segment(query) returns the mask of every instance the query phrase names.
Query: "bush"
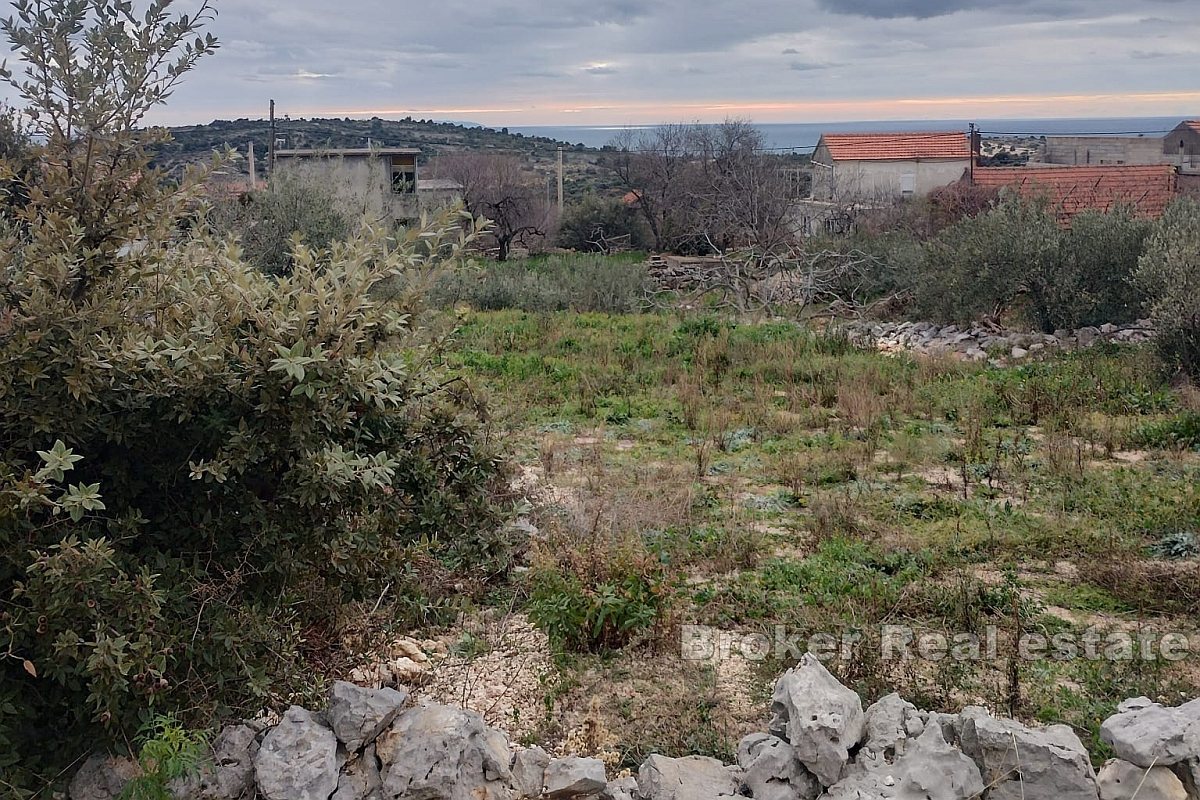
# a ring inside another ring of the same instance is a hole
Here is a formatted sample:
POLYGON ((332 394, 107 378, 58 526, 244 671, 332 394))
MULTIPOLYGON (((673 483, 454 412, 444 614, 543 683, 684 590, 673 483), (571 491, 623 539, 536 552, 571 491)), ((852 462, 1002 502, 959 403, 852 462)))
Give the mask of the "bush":
POLYGON ((1157 347, 1166 362, 1194 379, 1200 378, 1200 203, 1191 199, 1179 199, 1170 206, 1149 237, 1145 252, 1138 265, 1134 280, 1148 298, 1149 313, 1157 333, 1157 347))
POLYGON ((559 246, 583 252, 611 252, 625 250, 645 250, 650 247, 651 238, 647 225, 637 210, 618 199, 589 195, 580 202, 568 208, 559 222, 558 239, 559 246))
POLYGON ((530 574, 529 614, 532 621, 544 630, 558 648, 578 652, 602 652, 619 648, 629 643, 638 634, 661 622, 670 605, 672 594, 666 566, 660 559, 636 543, 621 544, 593 542, 590 546, 579 546, 548 548, 539 553, 530 574))
POLYGON ((160 136, 135 124, 215 42, 194 36, 208 13, 172 20, 157 0, 144 26, 130 27, 128 2, 22 4, 6 28, 31 71, 20 91, 38 113, 36 191, 5 220, 0 257, 0 511, 0 628, 8 657, 0 665, 0 765, 6 787, 34 786, 95 746, 128 742, 144 721, 175 708, 204 724, 212 712, 251 711, 312 681, 304 662, 306 641, 336 641, 339 608, 345 603, 380 597, 383 586, 405 600, 420 590, 419 567, 432 559, 481 591, 506 568, 497 498, 508 489, 503 461, 480 434, 475 411, 443 388, 440 344, 422 331, 416 306, 381 306, 373 290, 392 276, 414 280, 439 265, 431 251, 455 261, 472 238, 453 218, 394 243, 384 232, 368 230, 322 254, 298 245, 288 277, 266 276, 187 217, 195 178, 169 184, 148 167, 147 146, 160 136), (76 48, 76 69, 63 77, 46 54, 76 48), (119 71, 87 49, 101 46, 128 61, 119 71), (86 131, 83 142, 58 135, 64 130, 86 131), (146 59, 170 65, 157 73, 146 68, 146 59))
POLYGON ((478 310, 516 309, 533 312, 549 312, 570 310, 584 312, 627 313, 638 309, 648 287, 648 276, 644 265, 626 260, 593 256, 552 256, 528 262, 500 262, 473 269, 463 269, 441 275, 430 291, 430 303, 445 307, 464 303, 478 310))
POLYGON ((235 236, 241 245, 244 259, 264 272, 274 275, 289 274, 293 264, 293 244, 295 239, 314 249, 326 249, 335 242, 346 240, 351 228, 348 218, 337 208, 335 196, 328 186, 287 175, 273 176, 268 188, 237 198, 224 199, 214 204, 209 216, 210 222, 217 233, 235 236))
POLYGON ((1136 319, 1141 310, 1139 294, 1130 282, 1150 226, 1124 208, 1105 213, 1090 211, 1075 216, 1070 229, 1061 227, 1046 202, 1009 196, 988 211, 952 225, 926 246, 925 268, 914 285, 917 311, 923 316, 942 321, 968 322, 983 317, 994 317, 1019 308, 1032 324, 1044 332, 1109 322, 1120 323, 1136 319))

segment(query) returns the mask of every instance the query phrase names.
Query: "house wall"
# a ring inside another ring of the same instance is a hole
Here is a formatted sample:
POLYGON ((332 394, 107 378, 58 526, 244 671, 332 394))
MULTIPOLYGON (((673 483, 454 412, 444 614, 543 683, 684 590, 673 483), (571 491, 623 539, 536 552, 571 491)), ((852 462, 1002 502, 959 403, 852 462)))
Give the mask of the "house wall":
POLYGON ((329 187, 345 211, 353 216, 365 216, 374 221, 408 222, 417 219, 421 213, 417 194, 396 194, 391 191, 391 167, 386 157, 370 156, 304 156, 277 158, 275 169, 278 173, 316 182, 329 187))
POLYGON ((870 202, 876 200, 888 200, 902 196, 907 181, 914 196, 924 196, 936 189, 959 181, 970 168, 970 159, 949 159, 898 161, 846 161, 834 163, 831 168, 820 165, 832 163, 826 158, 820 162, 818 150, 813 159, 813 198, 818 200, 870 202))
POLYGON ((1133 165, 1156 164, 1162 162, 1162 139, 1155 137, 1046 137, 1044 163, 1070 165, 1107 165, 1128 164, 1133 165))
POLYGON ((1200 134, 1185 125, 1180 125, 1173 131, 1165 136, 1162 142, 1162 152, 1164 160, 1189 171, 1200 170, 1200 134))

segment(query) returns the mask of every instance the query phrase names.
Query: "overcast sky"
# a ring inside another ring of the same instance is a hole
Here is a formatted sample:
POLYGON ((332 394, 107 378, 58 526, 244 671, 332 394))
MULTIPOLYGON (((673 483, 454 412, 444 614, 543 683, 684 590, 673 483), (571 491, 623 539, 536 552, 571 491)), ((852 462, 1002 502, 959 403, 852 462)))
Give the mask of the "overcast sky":
POLYGON ((1195 0, 556 0, 218 0, 219 16, 212 26, 223 47, 200 66, 156 121, 177 124, 265 114, 270 97, 290 116, 413 116, 476 121, 490 125, 637 124, 744 116, 760 122, 896 119, 1145 116, 1200 116, 1200 17, 1195 0))

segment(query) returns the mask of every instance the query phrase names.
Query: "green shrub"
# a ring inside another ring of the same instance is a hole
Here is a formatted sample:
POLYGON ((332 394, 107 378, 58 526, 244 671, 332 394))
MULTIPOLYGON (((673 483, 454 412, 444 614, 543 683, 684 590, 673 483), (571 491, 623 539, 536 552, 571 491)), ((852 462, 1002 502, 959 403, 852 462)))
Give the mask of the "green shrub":
POLYGON ((242 248, 244 259, 266 273, 276 275, 289 274, 293 264, 293 243, 295 239, 314 249, 325 249, 334 243, 347 239, 351 227, 348 217, 338 209, 336 198, 329 187, 316 182, 287 175, 273 176, 268 187, 241 197, 219 201, 210 209, 209 220, 216 232, 236 237, 242 248))
POLYGON ((141 745, 138 761, 140 774, 127 784, 120 796, 120 800, 171 800, 174 796, 171 790, 171 782, 185 780, 198 775, 207 754, 207 737, 203 731, 188 731, 173 716, 165 715, 156 718, 146 726, 141 735, 141 745))
POLYGON ((1171 205, 1150 236, 1136 272, 1135 281, 1147 296, 1150 315, 1157 333, 1156 344, 1164 359, 1175 368, 1195 378, 1200 378, 1200 203, 1192 199, 1179 199, 1171 205))
POLYGON ((626 313, 637 310, 645 295, 648 280, 645 265, 622 259, 592 255, 580 256, 550 256, 533 263, 513 262, 492 263, 472 269, 463 269, 443 274, 430 291, 430 302, 443 307, 466 304, 483 311, 516 309, 533 312, 572 311, 614 313, 626 313))
POLYGON ((1011 310, 1021 310, 1032 324, 1044 332, 1109 322, 1120 323, 1136 319, 1141 310, 1139 292, 1129 283, 1150 227, 1123 208, 1106 213, 1086 212, 1074 217, 1071 228, 1062 227, 1046 202, 1009 196, 989 210, 951 226, 927 245, 925 267, 913 285, 917 312, 924 317, 944 321, 968 322, 985 317, 997 317, 1011 310))
POLYGON ((543 629, 559 649, 578 652, 603 652, 621 647, 631 642, 634 637, 662 621, 671 604, 673 593, 665 563, 637 543, 595 543, 584 547, 567 546, 547 548, 540 552, 530 573, 529 615, 532 621, 543 629))
POLYGON ((1135 444, 1143 447, 1166 448, 1174 449, 1181 448, 1200 448, 1200 412, 1187 411, 1169 419, 1144 424, 1135 430, 1132 437, 1135 444))
POLYGON ((498 497, 509 490, 502 459, 482 435, 474 407, 445 390, 440 343, 421 329, 419 307, 380 304, 373 290, 390 277, 416 279, 439 267, 431 251, 455 261, 472 238, 451 217, 395 243, 385 232, 366 230, 323 253, 297 246, 288 277, 268 277, 187 217, 195 179, 170 184, 148 166, 146 147, 160 135, 135 124, 215 42, 194 36, 208 14, 172 20, 165 0, 154 1, 146 25, 129 26, 129 3, 50 0, 17 6, 19 16, 5 26, 30 72, 20 91, 38 114, 37 191, 0 226, 0 629, 7 657, 0 666, 0 768, 7 786, 35 786, 92 748, 122 743, 155 714, 177 709, 202 722, 213 712, 250 711, 313 680, 303 665, 305 639, 335 639, 342 604, 379 597, 386 585, 401 604, 447 580, 421 587, 420 571, 429 561, 443 579, 451 569, 480 592, 507 567, 498 497), (77 52, 76 69, 63 73, 54 53, 77 52), (146 59, 172 65, 158 72, 146 69, 146 59), (59 134, 86 130, 83 142, 59 134))
POLYGON ((559 222, 557 237, 559 246, 583 252, 596 252, 605 253, 626 250, 647 250, 652 242, 647 225, 637 210, 618 199, 588 195, 582 201, 567 208, 559 222))

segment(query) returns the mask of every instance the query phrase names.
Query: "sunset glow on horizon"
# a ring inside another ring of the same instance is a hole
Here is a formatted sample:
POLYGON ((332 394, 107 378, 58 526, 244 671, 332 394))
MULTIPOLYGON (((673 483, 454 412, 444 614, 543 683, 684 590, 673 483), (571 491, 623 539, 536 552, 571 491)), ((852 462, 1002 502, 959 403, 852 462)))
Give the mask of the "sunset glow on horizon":
POLYGON ((778 123, 935 119, 1138 117, 1143 116, 1200 116, 1200 91, 1112 94, 1011 95, 944 98, 903 98, 860 100, 772 101, 649 102, 581 104, 568 101, 527 106, 493 107, 468 105, 424 108, 295 109, 293 117, 355 117, 460 119, 500 126, 654 124, 675 121, 715 122, 730 116, 744 117, 763 123, 778 123))

